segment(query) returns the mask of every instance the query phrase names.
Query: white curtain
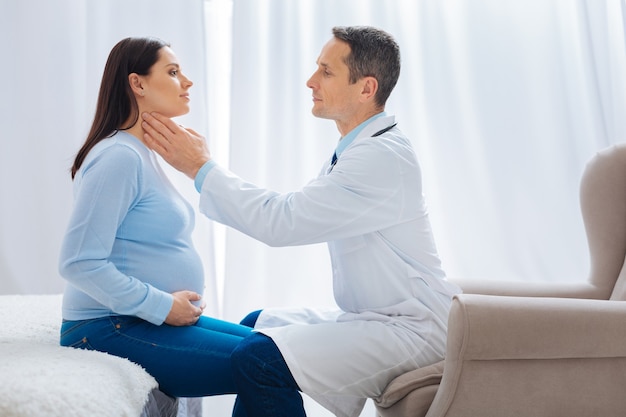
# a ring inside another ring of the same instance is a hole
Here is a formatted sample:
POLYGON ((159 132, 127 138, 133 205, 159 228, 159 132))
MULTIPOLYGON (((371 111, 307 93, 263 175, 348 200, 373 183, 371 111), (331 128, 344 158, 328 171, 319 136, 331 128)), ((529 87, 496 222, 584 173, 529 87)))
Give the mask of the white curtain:
MULTIPOLYGON (((323 161, 331 155, 339 135, 333 123, 311 117, 311 94, 305 83, 315 68, 315 60, 335 25, 375 25, 395 35, 403 53, 403 73, 386 109, 397 116, 400 128, 412 139, 421 160, 432 221, 445 269, 450 276, 475 279, 586 280, 588 265, 586 240, 578 206, 578 184, 585 164, 597 150, 626 139, 626 56, 623 0, 386 0, 233 0, 232 77, 230 149, 227 161, 234 172, 260 185, 282 191, 298 189, 317 173, 323 161)), ((331 272, 325 245, 272 249, 233 230, 226 230, 223 316, 236 321, 252 309, 273 306, 333 304, 331 272)), ((310 414, 325 415, 324 411, 309 403, 310 414)), ((370 403, 363 415, 372 414, 370 403)))
MULTIPOLYGON (((624 3, 619 0, 445 0, 298 0, 234 1, 233 16, 230 164, 233 171, 257 184, 284 191, 297 189, 314 175, 333 149, 339 136, 333 123, 310 116, 311 94, 305 83, 315 67, 315 60, 333 25, 375 25, 396 36, 403 55, 403 70, 386 110, 397 115, 400 128, 413 140, 423 167, 425 188, 440 253, 449 276, 476 279, 585 280, 588 262, 586 242, 578 205, 578 184, 585 163, 598 149, 626 139, 626 69, 624 35, 624 3)), ((235 321, 251 309, 270 306, 332 304, 330 270, 325 245, 290 248, 270 248, 229 229, 226 242, 224 316, 235 321)))
MULTIPOLYGON (((0 293, 60 293, 64 284, 57 271, 57 261, 60 244, 72 206, 71 184, 69 170, 76 152, 83 142, 93 117, 101 75, 110 49, 121 39, 128 36, 156 36, 170 43, 182 63, 183 69, 195 84, 191 89, 192 113, 181 118, 181 123, 206 131, 208 116, 208 86, 205 38, 204 0, 188 0, 182 8, 167 0, 109 0, 105 1, 59 0, 52 2, 45 0, 5 0, 0 3, 0 33, 4 44, 0 74, 2 93, 0 99, 1 140, 0 163, 0 293)), ((212 237, 210 222, 202 216, 198 216, 197 243, 203 253, 209 281, 213 281, 212 237)), ((171 178, 191 201, 197 201, 197 193, 188 179, 170 169, 171 178)), ((215 291, 207 291, 209 299, 216 299, 215 291)))
MULTIPOLYGON (((281 191, 297 190, 316 174, 323 161, 331 155, 339 135, 333 123, 311 116, 311 94, 305 83, 315 67, 316 58, 335 25, 376 25, 395 35, 404 57, 401 78, 387 106, 414 144, 422 164, 427 198, 440 253, 449 276, 477 279, 585 280, 588 266, 587 248, 578 206, 578 183, 586 161, 600 148, 626 140, 626 54, 624 26, 626 11, 625 0, 188 0, 178 3, 166 0, 3 0, 0 4, 0 33, 4 42, 0 78, 0 293, 58 293, 64 285, 56 270, 59 246, 71 208, 71 184, 67 170, 90 125, 103 64, 112 45, 127 35, 154 35, 170 41, 192 81, 192 112, 180 121, 207 135, 216 161, 257 184, 281 191)), ((272 249, 237 232, 216 226, 199 214, 195 241, 206 262, 208 313, 236 321, 251 310, 271 306, 333 304, 330 266, 325 245, 272 249)), ((198 198, 191 181, 170 169, 169 175, 193 205, 198 198)), ((212 398, 211 415, 228 415, 229 407, 212 398)), ((327 415, 313 405, 308 405, 310 416, 327 415)))

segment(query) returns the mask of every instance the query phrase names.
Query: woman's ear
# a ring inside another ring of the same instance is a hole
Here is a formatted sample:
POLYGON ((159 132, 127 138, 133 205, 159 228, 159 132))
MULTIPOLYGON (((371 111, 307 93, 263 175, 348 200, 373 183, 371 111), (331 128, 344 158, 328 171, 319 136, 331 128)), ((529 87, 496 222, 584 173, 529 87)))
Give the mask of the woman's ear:
POLYGON ((141 77, 137 74, 135 73, 131 73, 128 77, 129 84, 134 93, 139 96, 144 96, 145 93, 144 90, 141 77))

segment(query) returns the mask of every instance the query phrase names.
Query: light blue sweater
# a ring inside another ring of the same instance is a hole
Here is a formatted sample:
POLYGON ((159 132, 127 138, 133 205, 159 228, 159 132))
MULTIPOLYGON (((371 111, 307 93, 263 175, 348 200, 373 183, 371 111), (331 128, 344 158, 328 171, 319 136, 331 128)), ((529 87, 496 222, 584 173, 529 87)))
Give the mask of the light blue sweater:
POLYGON ((189 290, 202 294, 204 290, 204 278, 201 260, 193 246, 191 235, 194 225, 194 212, 189 203, 179 194, 166 177, 152 152, 134 136, 124 132, 119 132, 112 137, 102 140, 89 153, 75 177, 74 186, 75 205, 61 249, 59 265, 60 274, 68 281, 63 300, 63 319, 80 320, 116 315, 134 315, 159 326, 165 320, 173 303, 172 291, 189 290))

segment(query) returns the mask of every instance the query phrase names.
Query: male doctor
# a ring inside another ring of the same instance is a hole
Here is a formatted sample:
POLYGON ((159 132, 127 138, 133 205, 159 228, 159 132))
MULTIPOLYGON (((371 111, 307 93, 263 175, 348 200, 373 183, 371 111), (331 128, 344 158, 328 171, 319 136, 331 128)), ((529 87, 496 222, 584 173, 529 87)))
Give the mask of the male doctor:
POLYGON ((437 362, 444 357, 448 315, 451 297, 461 289, 446 280, 436 249, 422 192, 420 167, 410 142, 398 128, 394 116, 384 113, 385 103, 396 83, 400 72, 400 48, 389 34, 373 27, 335 27, 331 38, 321 50, 316 70, 307 83, 313 95, 313 115, 334 120, 341 136, 334 155, 324 165, 318 177, 300 190, 288 193, 274 192, 246 182, 213 161, 203 137, 158 114, 144 114, 145 139, 166 161, 193 179, 200 194, 200 209, 209 218, 234 228, 269 245, 280 246, 327 242, 333 269, 334 295, 340 310, 333 313, 304 309, 265 309, 257 318, 253 335, 243 341, 232 355, 233 371, 239 388, 233 416, 299 417, 306 416, 299 390, 307 394, 338 416, 353 417, 359 415, 367 398, 377 397, 394 377, 413 369, 437 362))

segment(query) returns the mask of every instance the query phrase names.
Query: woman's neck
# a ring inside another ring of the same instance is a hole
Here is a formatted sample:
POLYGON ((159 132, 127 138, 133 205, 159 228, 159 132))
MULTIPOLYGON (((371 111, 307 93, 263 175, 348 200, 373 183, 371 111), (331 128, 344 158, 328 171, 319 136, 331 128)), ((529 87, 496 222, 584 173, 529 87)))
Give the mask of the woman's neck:
POLYGON ((144 130, 142 126, 142 119, 138 118, 135 123, 135 124, 131 126, 131 127, 124 130, 126 132, 134 136, 141 142, 145 145, 147 146, 144 140, 144 130))
POLYGON ((143 137, 144 133, 144 131, 142 127, 140 121, 133 126, 125 131, 130 134, 134 136, 143 143, 145 144, 143 137))

